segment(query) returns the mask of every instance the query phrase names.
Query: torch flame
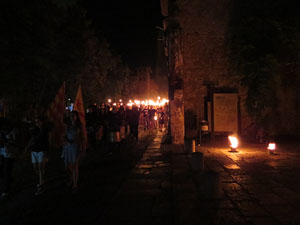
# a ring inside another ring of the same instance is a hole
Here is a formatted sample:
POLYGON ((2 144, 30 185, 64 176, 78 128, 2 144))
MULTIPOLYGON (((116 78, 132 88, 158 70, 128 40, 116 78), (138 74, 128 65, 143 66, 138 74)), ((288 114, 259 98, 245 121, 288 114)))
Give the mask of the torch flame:
POLYGON ((231 144, 230 147, 235 149, 236 148, 238 147, 238 141, 237 137, 231 136, 228 137, 228 138, 231 144))
MULTIPOLYGON (((130 99, 127 104, 129 106, 131 106, 135 104, 139 106, 139 105, 148 106, 148 105, 156 107, 161 107, 165 105, 165 104, 169 102, 169 100, 165 98, 161 99, 161 98, 162 97, 158 96, 156 101, 152 100, 153 99, 137 100, 139 99, 132 100, 130 99)), ((121 99, 119 99, 120 104, 122 102, 124 101, 121 99)), ((111 99, 109 99, 109 104, 111 101, 111 99)))
POLYGON ((157 116, 154 116, 154 120, 157 120, 157 116))
POLYGON ((269 143, 268 148, 268 150, 275 150, 276 148, 276 144, 272 142, 273 143, 269 143))

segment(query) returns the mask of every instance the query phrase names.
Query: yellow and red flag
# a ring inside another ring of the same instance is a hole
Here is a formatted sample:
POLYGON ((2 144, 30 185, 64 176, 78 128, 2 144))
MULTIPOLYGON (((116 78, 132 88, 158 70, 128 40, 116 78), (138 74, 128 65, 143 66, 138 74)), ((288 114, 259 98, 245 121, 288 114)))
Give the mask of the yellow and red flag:
POLYGON ((47 111, 47 115, 49 120, 53 125, 52 129, 50 133, 50 144, 54 146, 55 147, 61 147, 63 143, 63 137, 65 128, 64 123, 65 103, 65 81, 60 88, 53 101, 50 106, 49 110, 47 111))
POLYGON ((74 110, 78 112, 79 118, 82 126, 83 144, 83 150, 85 151, 87 147, 87 134, 86 127, 85 114, 83 102, 82 91, 81 86, 79 86, 75 101, 74 106, 74 110))

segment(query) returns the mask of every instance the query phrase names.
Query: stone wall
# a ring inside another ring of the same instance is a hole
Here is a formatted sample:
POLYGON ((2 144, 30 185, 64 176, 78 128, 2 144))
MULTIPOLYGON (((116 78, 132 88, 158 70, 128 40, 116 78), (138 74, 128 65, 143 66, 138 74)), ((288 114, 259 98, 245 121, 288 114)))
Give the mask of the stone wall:
POLYGON ((184 112, 183 95, 183 91, 179 89, 176 89, 174 93, 174 100, 170 100, 170 111, 171 113, 170 118, 172 142, 174 144, 178 144, 183 145, 184 143, 184 138, 185 134, 184 127, 184 112))
POLYGON ((210 82, 222 85, 222 79, 227 75, 228 69, 228 65, 226 56, 225 41, 225 36, 227 28, 229 7, 229 0, 198 0, 192 1, 178 0, 178 20, 182 30, 183 50, 183 74, 184 92, 185 110, 187 117, 185 118, 186 122, 186 136, 195 136, 198 132, 194 130, 199 128, 199 121, 204 120, 204 98, 207 94, 206 85, 205 87, 204 82, 210 82), (194 122, 196 117, 197 124, 195 126, 191 126, 194 122))
MULTIPOLYGON (((169 44, 168 49, 169 63, 170 89, 172 90, 177 85, 171 83, 175 80, 180 80, 183 91, 184 104, 185 138, 194 138, 198 137, 200 127, 200 123, 205 117, 205 97, 209 96, 208 90, 226 87, 231 89, 233 85, 228 82, 229 64, 227 55, 226 42, 225 44, 229 20, 229 15, 232 0, 169 0, 168 17, 164 22, 164 26, 167 31, 171 20, 173 24, 179 24, 175 32, 167 32, 169 44)), ((239 98, 240 99, 239 118, 239 125, 240 131, 249 126, 251 122, 243 106, 244 96, 242 93, 239 98)), ((162 6, 167 6, 166 2, 162 0, 162 6)), ((165 14, 167 10, 163 10, 165 14)))

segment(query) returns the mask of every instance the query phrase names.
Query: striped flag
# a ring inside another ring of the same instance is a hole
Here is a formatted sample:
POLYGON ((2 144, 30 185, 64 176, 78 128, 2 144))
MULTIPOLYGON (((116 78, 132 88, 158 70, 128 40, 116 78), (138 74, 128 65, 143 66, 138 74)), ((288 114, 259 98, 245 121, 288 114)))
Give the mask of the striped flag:
POLYGON ((82 126, 83 144, 83 150, 85 151, 87 147, 87 133, 86 128, 85 113, 83 103, 82 91, 81 86, 79 86, 75 101, 74 106, 74 110, 78 112, 79 118, 82 126))
POLYGON ((53 124, 52 129, 50 133, 50 144, 54 146, 55 147, 61 147, 63 143, 63 138, 65 126, 64 128, 64 122, 65 102, 65 82, 63 82, 63 83, 59 90, 50 106, 49 111, 48 109, 47 114, 49 121, 53 124))

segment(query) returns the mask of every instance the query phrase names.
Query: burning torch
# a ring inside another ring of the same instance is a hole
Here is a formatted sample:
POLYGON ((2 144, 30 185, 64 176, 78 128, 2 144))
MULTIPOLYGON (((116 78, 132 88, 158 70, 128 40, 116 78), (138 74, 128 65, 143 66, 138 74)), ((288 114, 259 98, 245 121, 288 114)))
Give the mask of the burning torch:
POLYGON ((233 136, 229 135, 231 136, 228 136, 228 138, 230 142, 231 152, 237 152, 238 142, 238 141, 237 137, 233 136))
POLYGON ((268 148, 268 153, 270 154, 274 154, 276 149, 276 144, 274 142, 270 142, 268 145, 267 150, 268 148))

